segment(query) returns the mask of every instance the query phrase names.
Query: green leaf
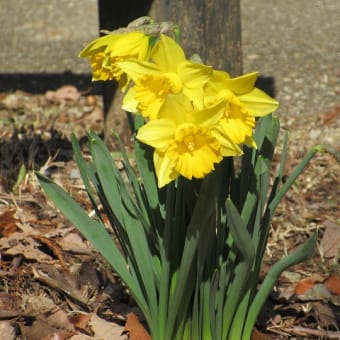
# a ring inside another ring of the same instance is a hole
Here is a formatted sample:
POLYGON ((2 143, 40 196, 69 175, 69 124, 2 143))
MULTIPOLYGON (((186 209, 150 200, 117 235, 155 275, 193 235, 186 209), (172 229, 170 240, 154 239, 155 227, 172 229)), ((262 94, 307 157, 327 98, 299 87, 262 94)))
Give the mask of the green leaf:
POLYGON ((234 279, 229 290, 223 313, 224 319, 222 339, 226 339, 229 332, 234 330, 236 322, 240 324, 237 330, 239 332, 243 325, 243 320, 234 320, 234 316, 236 312, 243 295, 250 284, 248 281, 255 257, 255 249, 250 235, 244 222, 237 209, 231 200, 227 199, 226 204, 228 223, 236 247, 240 254, 240 258, 239 263, 234 263, 234 279))
POLYGON ((122 205, 121 200, 121 191, 120 185, 124 186, 124 182, 109 152, 100 138, 93 133, 89 133, 89 145, 91 154, 93 159, 93 163, 98 182, 100 183, 100 188, 103 192, 99 196, 102 200, 102 196, 104 196, 108 204, 107 209, 112 211, 110 215, 114 215, 121 226, 124 228, 123 219, 122 215, 125 209, 122 205))
POLYGON ((13 192, 14 191, 19 187, 21 183, 24 179, 27 173, 27 171, 25 165, 26 164, 22 164, 20 167, 16 182, 15 183, 13 187, 12 188, 13 192))
POLYGON ((121 237, 123 246, 125 246, 130 263, 136 276, 134 278, 140 287, 147 302, 149 310, 148 315, 145 315, 151 331, 157 331, 158 327, 152 325, 157 322, 158 312, 157 302, 156 283, 160 279, 157 278, 158 268, 154 266, 157 262, 153 259, 154 249, 151 238, 147 237, 146 232, 150 227, 135 202, 133 197, 127 188, 127 184, 123 179, 103 141, 94 133, 90 133, 90 150, 93 158, 93 162, 102 191, 101 196, 104 196, 110 210, 106 212, 116 216, 122 228, 117 230, 121 237))
POLYGON ((245 262, 247 262, 251 266, 255 257, 255 251, 251 237, 248 231, 247 232, 247 227, 237 209, 231 200, 227 198, 226 205, 228 221, 228 225, 230 228, 233 239, 245 262))
POLYGON ((95 197, 93 193, 89 179, 90 176, 93 182, 96 182, 95 179, 93 172, 92 175, 89 167, 84 160, 81 154, 81 152, 80 147, 75 135, 73 133, 71 136, 71 141, 73 150, 73 154, 76 162, 78 166, 81 177, 87 193, 98 218, 102 218, 98 208, 95 197))
MULTIPOLYGON (((136 140, 134 145, 135 155, 138 170, 142 180, 143 186, 148 203, 149 207, 153 210, 158 211, 161 215, 163 219, 165 215, 165 208, 163 204, 164 197, 160 197, 160 191, 157 185, 157 178, 156 178, 152 161, 153 157, 153 152, 152 148, 136 140)), ((161 191, 164 192, 164 189, 161 191)))
POLYGON ((289 255, 285 257, 275 264, 270 270, 267 274, 263 282, 250 307, 247 319, 245 323, 245 330, 242 339, 246 340, 250 339, 257 317, 261 309, 274 286, 277 281, 279 276, 283 271, 292 266, 309 259, 313 256, 316 244, 317 238, 317 233, 315 233, 289 255))
POLYGON ((168 313, 169 317, 167 325, 169 330, 168 339, 172 339, 173 332, 176 328, 176 319, 179 323, 187 317, 188 307, 191 300, 196 281, 192 278, 196 278, 198 269, 196 265, 195 259, 197 255, 198 248, 206 242, 211 242, 207 239, 213 234, 209 231, 214 231, 216 227, 216 204, 218 197, 218 184, 216 176, 210 173, 203 181, 190 222, 188 227, 180 265, 178 269, 174 274, 176 276, 176 280, 172 282, 171 292, 173 292, 170 298, 169 311, 168 313), (207 196, 210 199, 207 201, 207 196))
POLYGON ((291 187, 294 183, 297 178, 303 171, 308 164, 309 162, 315 155, 319 151, 318 147, 315 147, 310 150, 299 164, 299 165, 294 168, 293 172, 289 177, 282 187, 278 192, 271 202, 269 206, 270 211, 273 213, 283 197, 291 187))
POLYGON ((120 138, 118 134, 114 133, 115 136, 117 140, 121 155, 122 155, 123 159, 124 168, 128 177, 129 181, 132 186, 133 190, 138 203, 138 206, 141 210, 143 214, 144 219, 147 220, 148 224, 150 224, 149 218, 146 205, 145 204, 142 194, 141 188, 134 169, 133 168, 127 155, 124 147, 120 138))
POLYGON ((127 268, 127 264, 123 256, 118 249, 117 245, 113 241, 102 223, 91 219, 81 207, 61 188, 49 179, 38 173, 36 173, 40 184, 44 191, 70 222, 74 224, 82 234, 104 257, 111 265, 120 277, 125 283, 126 283, 146 317, 149 313, 148 307, 141 291, 137 283, 133 279, 127 268))

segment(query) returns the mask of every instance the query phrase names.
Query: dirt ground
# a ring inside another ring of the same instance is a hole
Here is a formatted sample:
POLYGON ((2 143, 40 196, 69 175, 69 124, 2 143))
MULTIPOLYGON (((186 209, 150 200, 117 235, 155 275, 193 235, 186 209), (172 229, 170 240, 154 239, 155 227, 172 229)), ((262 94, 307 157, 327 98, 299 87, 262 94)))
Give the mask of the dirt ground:
MULTIPOLYGON (((132 312, 139 316, 138 310, 114 274, 68 221, 64 219, 41 191, 33 171, 41 171, 62 186, 91 213, 91 209, 73 159, 70 138, 73 131, 84 145, 87 130, 92 130, 99 133, 103 131, 102 99, 86 90, 70 87, 57 88, 52 86, 39 94, 33 94, 12 88, 0 93, 0 340, 21 339, 124 339, 124 325, 132 312)), ((289 154, 285 172, 287 177, 312 145, 329 142, 336 152, 340 152, 340 121, 338 55, 339 41, 335 32, 339 31, 339 7, 335 0, 290 0, 270 2, 263 0, 243 0, 242 4, 244 68, 246 72, 260 70, 261 74, 274 77, 277 97, 282 105, 278 113, 282 123, 282 133, 288 130, 290 135, 289 154)), ((340 198, 340 168, 335 156, 329 153, 316 155, 280 205, 273 223, 263 270, 263 276, 275 261, 291 251, 315 230, 319 230, 318 246, 315 255, 310 261, 294 267, 282 274, 258 321, 255 339, 339 339, 340 309, 340 198)), ((74 1, 54 0, 44 7, 44 1, 18 0, 16 9, 12 6, 13 1, 3 1, 0 16, 7 48, 0 51, 0 75, 6 73, 62 72, 66 69, 80 73, 90 71, 85 61, 80 63, 76 56, 83 45, 97 35, 95 0, 74 1), (86 16, 75 15, 71 28, 64 23, 70 14, 86 11, 86 16)), ((276 160, 281 159, 279 146, 276 160)))
MULTIPOLYGON (((87 131, 92 130, 101 133, 103 126, 101 101, 99 97, 80 92, 72 86, 65 86, 56 91, 49 91, 42 95, 34 95, 20 91, 0 94, 0 121, 1 126, 0 147, 0 311, 0 339, 69 339, 123 339, 122 333, 129 313, 133 312, 138 316, 138 311, 117 279, 101 258, 67 221, 60 215, 41 190, 32 170, 41 171, 62 186, 91 214, 91 208, 72 157, 70 134, 74 131, 83 145, 87 131)), ((265 331, 267 339, 338 338, 340 282, 339 252, 340 242, 339 182, 340 168, 333 154, 324 153, 316 156, 281 204, 273 222, 263 273, 278 259, 287 254, 315 230, 319 230, 318 247, 314 258, 283 273, 258 322, 259 333, 253 339, 262 339, 265 331)), ((287 177, 306 153, 304 131, 295 131, 294 139, 290 142, 289 155, 286 170, 287 177)), ((320 113, 319 122, 323 129, 330 129, 339 124, 339 107, 328 112, 320 113)), ((280 158, 279 148, 276 160, 280 158)))

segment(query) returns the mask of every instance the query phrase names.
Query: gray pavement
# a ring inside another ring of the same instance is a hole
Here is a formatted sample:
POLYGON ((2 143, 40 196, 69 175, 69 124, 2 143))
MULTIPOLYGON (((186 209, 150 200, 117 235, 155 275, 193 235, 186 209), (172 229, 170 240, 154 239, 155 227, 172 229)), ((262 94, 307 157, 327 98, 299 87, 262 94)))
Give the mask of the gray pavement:
MULTIPOLYGON (((340 105, 339 97, 340 83, 340 1, 333 0, 241 0, 242 10, 242 23, 244 71, 249 72, 257 69, 261 74, 274 76, 277 89, 277 98, 280 103, 280 115, 291 127, 295 124, 301 127, 316 119, 317 115, 328 110, 336 105, 340 105)), ((339 144, 340 135, 337 142, 339 144)))
MULTIPOLYGON (((262 75, 275 77, 277 97, 281 104, 279 112, 285 124, 303 127, 306 123, 316 120, 317 115, 339 104, 338 98, 340 87, 339 81, 340 63, 339 59, 340 5, 339 0, 241 0, 242 14, 242 30, 244 69, 245 73, 256 70, 262 75)), ((98 35, 97 0, 0 0, 0 73, 43 72, 61 72, 67 70, 77 73, 90 72, 87 61, 77 58, 77 54, 86 43, 98 35)))
POLYGON ((87 60, 77 57, 81 49, 92 39, 98 37, 98 23, 97 0, 0 0, 0 39, 1 43, 0 54, 0 73, 16 73, 61 72, 68 70, 76 73, 91 72, 87 60))

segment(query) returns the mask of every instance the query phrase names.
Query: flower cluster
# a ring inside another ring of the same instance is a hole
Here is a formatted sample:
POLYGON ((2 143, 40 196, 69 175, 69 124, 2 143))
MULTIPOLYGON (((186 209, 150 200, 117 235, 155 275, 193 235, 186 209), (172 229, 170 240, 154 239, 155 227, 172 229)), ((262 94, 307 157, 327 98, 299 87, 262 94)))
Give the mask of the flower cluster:
POLYGON ((153 159, 159 187, 163 187, 180 175, 189 179, 206 177, 224 157, 242 155, 241 144, 257 147, 252 137, 256 118, 273 112, 279 103, 254 86, 258 73, 250 73, 232 79, 227 72, 215 70, 210 66, 188 60, 179 44, 167 35, 160 34, 157 41, 144 33, 135 31, 123 34, 113 34, 97 39, 86 47, 79 55, 89 57, 93 70, 93 80, 117 79, 122 90, 126 92, 122 107, 129 112, 139 113, 146 119, 146 123, 138 130, 137 139, 155 149, 153 159), (133 80, 133 85, 128 88, 129 80, 133 80))
POLYGON ((131 59, 140 60, 147 60, 150 54, 150 37, 141 32, 135 31, 127 33, 122 33, 108 34, 93 41, 82 50, 79 55, 81 57, 89 57, 93 73, 92 81, 103 80, 117 80, 121 89, 125 89, 129 83, 130 79, 127 74, 120 69, 118 62, 131 59))

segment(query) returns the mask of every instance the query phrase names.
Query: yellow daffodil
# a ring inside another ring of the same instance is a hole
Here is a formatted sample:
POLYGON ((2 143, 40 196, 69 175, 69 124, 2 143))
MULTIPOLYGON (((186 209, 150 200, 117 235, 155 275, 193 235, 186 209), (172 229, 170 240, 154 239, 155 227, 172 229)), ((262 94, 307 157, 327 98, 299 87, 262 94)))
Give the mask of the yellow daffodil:
POLYGON ((82 50, 79 57, 89 57, 93 73, 92 80, 110 80, 114 79, 118 81, 120 88, 125 89, 129 81, 129 78, 123 70, 119 67, 118 62, 129 59, 134 58, 137 60, 145 60, 149 57, 150 51, 149 45, 150 37, 141 32, 135 31, 134 32, 124 33, 116 33, 107 35, 99 38, 93 41, 82 50))
POLYGON ((196 178, 202 178, 214 169, 214 165, 220 162, 224 156, 230 156, 239 155, 242 153, 238 146, 231 142, 230 139, 218 131, 214 130, 223 115, 225 103, 222 101, 206 109, 197 111, 189 111, 193 109, 192 105, 186 97, 180 94, 170 96, 159 112, 159 118, 148 122, 138 130, 137 139, 155 148, 153 159, 159 187, 162 187, 181 175, 189 179, 196 178))
POLYGON ((237 144, 245 143, 256 148, 256 145, 252 137, 254 126, 255 128, 255 117, 263 116, 276 110, 278 106, 278 102, 270 97, 262 91, 254 87, 257 77, 257 73, 251 73, 235 78, 231 78, 228 73, 221 71, 213 71, 213 74, 205 89, 206 98, 205 96, 206 105, 209 105, 224 98, 226 103, 225 110, 225 115, 220 124, 222 128, 232 141, 237 144))
POLYGON ((212 68, 201 64, 195 63, 186 59, 184 52, 180 46, 172 39, 165 35, 161 35, 159 40, 152 50, 150 57, 154 62, 144 62, 136 60, 130 60, 118 63, 119 67, 131 77, 136 85, 130 90, 133 92, 128 95, 124 102, 124 107, 135 112, 139 111, 143 116, 152 119, 156 118, 160 109, 167 99, 168 95, 182 93, 190 99, 198 110, 203 108, 203 86, 207 83, 212 72, 212 68), (135 102, 131 101, 133 97, 135 102))

